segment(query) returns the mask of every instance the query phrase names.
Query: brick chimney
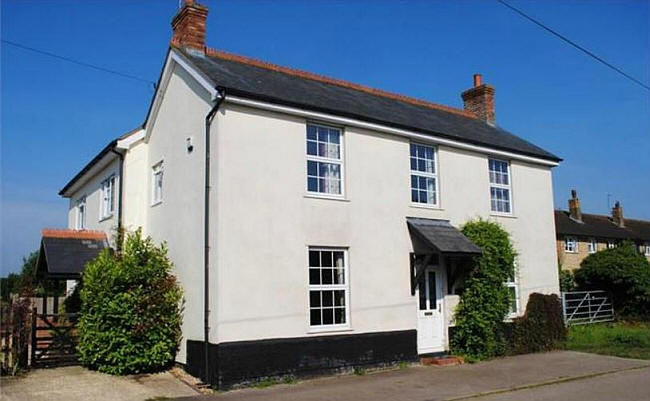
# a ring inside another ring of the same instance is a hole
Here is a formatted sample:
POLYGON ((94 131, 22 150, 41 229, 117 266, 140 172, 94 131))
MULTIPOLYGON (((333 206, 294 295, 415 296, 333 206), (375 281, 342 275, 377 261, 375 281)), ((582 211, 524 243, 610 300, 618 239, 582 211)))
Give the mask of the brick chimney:
POLYGON ((612 219, 614 223, 618 226, 622 228, 625 227, 622 207, 619 201, 617 201, 612 209, 612 219))
POLYGON ((579 199, 578 199, 576 190, 572 188, 571 193, 571 197, 568 202, 569 207, 570 217, 574 220, 579 222, 583 222, 580 203, 579 199))
POLYGON ((482 78, 481 74, 474 74, 474 87, 465 91, 461 94, 464 104, 464 109, 476 115, 480 119, 492 125, 495 125, 495 116, 494 97, 495 91, 494 87, 482 83, 482 78))
POLYGON ((173 31, 172 44, 182 47, 198 50, 204 53, 205 49, 206 22, 208 11, 207 7, 197 3, 193 0, 183 0, 183 6, 174 17, 171 23, 173 31))

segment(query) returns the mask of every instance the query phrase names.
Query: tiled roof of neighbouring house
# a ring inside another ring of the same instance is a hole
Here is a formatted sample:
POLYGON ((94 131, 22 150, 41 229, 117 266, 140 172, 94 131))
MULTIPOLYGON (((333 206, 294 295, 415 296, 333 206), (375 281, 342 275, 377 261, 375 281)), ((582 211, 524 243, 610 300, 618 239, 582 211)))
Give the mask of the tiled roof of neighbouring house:
POLYGON ((49 278, 76 279, 80 277, 87 263, 95 258, 104 248, 108 247, 107 236, 103 231, 81 230, 53 229, 43 229, 42 235, 41 245, 37 262, 37 267, 38 273, 44 275, 49 278))
POLYGON ((502 129, 475 118, 466 111, 355 84, 223 52, 209 49, 206 55, 187 51, 179 47, 173 47, 214 83, 225 90, 227 94, 337 115, 438 136, 458 141, 560 162, 560 158, 521 138, 502 129))
POLYGON ((571 235, 617 239, 631 239, 639 241, 650 241, 650 221, 627 219, 624 220, 625 227, 619 227, 613 222, 609 216, 604 215, 582 214, 583 223, 581 223, 570 218, 569 211, 555 210, 555 222, 557 234, 566 235, 571 235))

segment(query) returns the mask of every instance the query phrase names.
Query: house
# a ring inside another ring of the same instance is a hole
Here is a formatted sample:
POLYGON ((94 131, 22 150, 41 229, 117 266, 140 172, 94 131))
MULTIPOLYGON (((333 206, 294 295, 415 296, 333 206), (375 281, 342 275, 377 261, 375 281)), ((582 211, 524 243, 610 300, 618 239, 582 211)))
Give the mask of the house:
POLYGON ((155 240, 167 242, 176 273, 185 290, 183 341, 176 360, 193 374, 223 388, 250 379, 283 374, 308 375, 361 365, 378 365, 417 358, 418 354, 443 354, 448 348, 448 335, 463 276, 481 250, 457 230, 463 223, 479 217, 497 221, 510 232, 518 254, 516 275, 506 284, 512 292, 512 317, 522 313, 531 292, 558 293, 551 169, 562 159, 499 127, 495 121, 494 88, 475 75, 473 87, 462 93, 464 109, 445 106, 212 49, 205 46, 207 8, 190 0, 186 0, 172 21, 173 35, 157 88, 143 125, 111 142, 59 192, 70 200, 69 228, 111 231, 116 227, 139 228, 155 240))
POLYGON ((576 190, 571 190, 571 197, 568 202, 569 211, 555 210, 556 239, 558 260, 562 269, 573 270, 579 268, 582 261, 587 256, 603 249, 612 248, 625 241, 633 242, 638 252, 642 253, 650 262, 650 221, 639 220, 624 218, 622 205, 617 201, 612 209, 611 216, 582 213, 580 202, 576 190))

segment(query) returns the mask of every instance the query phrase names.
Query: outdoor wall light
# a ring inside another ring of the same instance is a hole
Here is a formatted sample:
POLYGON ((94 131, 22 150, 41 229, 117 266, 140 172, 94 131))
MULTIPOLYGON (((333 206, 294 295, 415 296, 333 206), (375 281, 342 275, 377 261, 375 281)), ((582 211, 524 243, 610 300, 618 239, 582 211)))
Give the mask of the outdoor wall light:
POLYGON ((193 138, 191 137, 187 137, 186 140, 186 145, 188 153, 191 153, 193 150, 193 138))

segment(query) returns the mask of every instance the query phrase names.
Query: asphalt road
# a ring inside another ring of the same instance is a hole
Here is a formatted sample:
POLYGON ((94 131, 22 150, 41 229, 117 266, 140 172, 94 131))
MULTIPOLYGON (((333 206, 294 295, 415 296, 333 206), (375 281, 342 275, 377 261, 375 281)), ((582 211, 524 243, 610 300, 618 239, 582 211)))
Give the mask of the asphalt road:
POLYGON ((512 401, 527 400, 544 401, 548 400, 595 401, 637 401, 650 400, 650 367, 640 369, 628 370, 606 374, 594 377, 574 380, 555 384, 551 384, 527 389, 496 394, 480 397, 475 397, 471 400, 480 401, 512 401))
POLYGON ((402 369, 367 374, 363 376, 346 375, 307 380, 292 384, 283 384, 263 389, 249 388, 196 397, 175 399, 186 401, 334 401, 341 400, 364 401, 383 401, 512 400, 622 401, 629 400, 650 400, 650 361, 636 360, 567 351, 561 351, 500 358, 485 362, 440 368, 436 367, 414 366, 402 369))

